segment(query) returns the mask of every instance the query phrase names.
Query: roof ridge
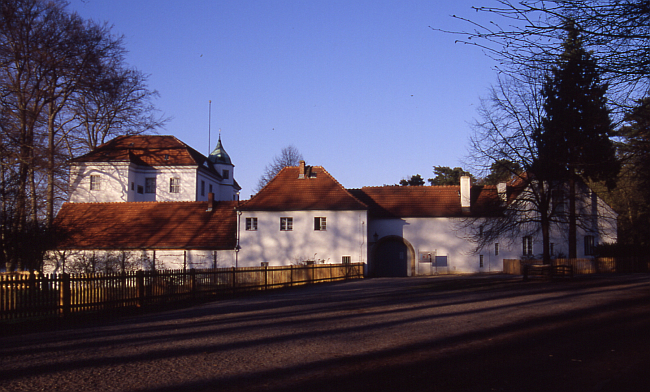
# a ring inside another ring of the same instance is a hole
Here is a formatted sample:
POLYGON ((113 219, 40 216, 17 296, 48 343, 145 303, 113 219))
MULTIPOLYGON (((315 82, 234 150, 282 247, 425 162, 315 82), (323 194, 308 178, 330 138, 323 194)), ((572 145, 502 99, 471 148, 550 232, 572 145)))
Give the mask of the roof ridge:
POLYGON ((247 200, 240 204, 240 208, 241 207, 247 204, 253 200, 265 189, 278 178, 281 173, 287 169, 292 168, 296 168, 299 166, 286 166, 276 173, 274 177, 265 184, 258 192, 253 195, 247 200))
POLYGON ((343 185, 322 166, 311 166, 313 167, 317 167, 323 170, 343 191, 349 196, 366 208, 368 208, 368 205, 360 200, 346 189, 343 185))

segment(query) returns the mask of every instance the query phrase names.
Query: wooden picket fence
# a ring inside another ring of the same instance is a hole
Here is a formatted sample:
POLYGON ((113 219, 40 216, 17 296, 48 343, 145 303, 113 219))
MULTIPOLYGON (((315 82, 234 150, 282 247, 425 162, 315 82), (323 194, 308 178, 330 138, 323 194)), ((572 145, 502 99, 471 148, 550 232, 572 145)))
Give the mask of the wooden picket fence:
MULTIPOLYGON (((574 274, 614 273, 647 272, 650 270, 650 262, 636 258, 627 258, 600 257, 591 259, 551 259, 551 266, 570 266, 574 274)), ((542 260, 532 260, 504 259, 503 264, 505 274, 523 275, 523 270, 524 266, 542 264, 542 260)))
POLYGON ((303 266, 286 266, 177 270, 137 271, 120 274, 60 274, 16 273, 0 274, 0 320, 48 316, 65 316, 75 313, 130 307, 140 307, 174 301, 187 300, 251 290, 264 290, 283 287, 349 279, 363 278, 364 263, 349 263, 347 264, 315 264, 303 266))

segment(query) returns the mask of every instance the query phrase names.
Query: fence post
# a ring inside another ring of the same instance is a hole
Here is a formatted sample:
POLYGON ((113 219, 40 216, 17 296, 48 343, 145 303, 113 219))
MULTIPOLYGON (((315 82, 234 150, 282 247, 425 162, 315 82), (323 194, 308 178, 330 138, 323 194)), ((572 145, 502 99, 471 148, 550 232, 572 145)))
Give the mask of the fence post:
POLYGON ((196 272, 194 268, 191 268, 190 271, 190 289, 192 298, 195 298, 196 296, 196 272))
POLYGON ((137 271, 136 272, 136 286, 138 298, 138 307, 142 307, 144 305, 145 295, 144 275, 144 271, 140 270, 139 270, 137 271))
POLYGON ((61 313, 64 317, 70 315, 71 305, 71 280, 69 274, 63 273, 60 280, 60 299, 59 304, 61 313))
POLYGON ((264 290, 268 290, 268 265, 265 265, 264 268, 264 290))

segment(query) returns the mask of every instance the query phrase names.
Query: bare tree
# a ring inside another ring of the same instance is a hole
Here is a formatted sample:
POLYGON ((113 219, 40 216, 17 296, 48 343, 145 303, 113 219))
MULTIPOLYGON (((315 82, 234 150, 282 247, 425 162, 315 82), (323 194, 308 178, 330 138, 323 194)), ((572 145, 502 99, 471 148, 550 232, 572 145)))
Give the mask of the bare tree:
POLYGON ((291 145, 285 147, 281 150, 280 154, 275 156, 271 162, 265 166, 264 172, 260 178, 254 192, 255 193, 259 192, 267 183, 277 175, 277 173, 285 167, 297 166, 301 160, 304 160, 303 156, 295 146, 291 145))
POLYGON ((0 5, 0 160, 2 166, 2 253, 12 268, 38 268, 46 232, 53 219, 57 203, 64 199, 62 192, 67 182, 64 162, 76 151, 85 152, 109 136, 146 132, 163 124, 165 120, 156 116, 151 100, 157 95, 146 88, 146 78, 140 73, 125 66, 122 38, 111 35, 109 27, 85 21, 76 14, 65 11, 67 3, 62 0, 5 0, 0 5), (103 115, 92 117, 82 115, 91 111, 100 107, 103 115), (92 128, 97 132, 80 132, 92 128))
POLYGON ((540 94, 541 82, 536 73, 524 78, 515 79, 503 74, 491 89, 489 97, 483 100, 479 111, 480 119, 476 122, 470 148, 475 171, 486 173, 497 163, 505 161, 512 162, 514 165, 502 166, 503 170, 510 170, 509 174, 512 180, 492 198, 486 211, 495 211, 488 216, 473 217, 464 220, 461 226, 469 231, 471 240, 475 242, 477 251, 494 242, 532 236, 541 233, 543 241, 543 258, 545 262, 550 262, 550 232, 553 224, 561 224, 565 222, 559 203, 552 203, 552 196, 559 194, 562 184, 547 177, 538 169, 536 144, 533 138, 534 131, 540 126, 543 115, 543 108, 540 94))
POLYGON ((119 135, 134 135, 153 131, 165 125, 168 119, 158 115, 157 110, 153 104, 153 100, 159 93, 148 89, 146 84, 147 76, 138 70, 126 68, 119 64, 107 66, 103 75, 95 84, 88 85, 76 99, 71 108, 74 120, 71 134, 75 140, 70 140, 69 147, 71 155, 75 147, 79 148, 83 151, 92 150, 112 138, 119 135))
POLYGON ((547 69, 563 51, 564 29, 568 22, 573 22, 583 38, 585 47, 589 47, 603 75, 603 80, 610 85, 609 100, 623 107, 633 106, 633 102, 645 96, 649 86, 648 70, 650 65, 650 3, 645 0, 528 0, 524 1, 498 0, 495 7, 473 7, 476 11, 489 17, 489 23, 481 23, 471 18, 454 16, 472 26, 468 30, 451 32, 460 36, 459 42, 480 47, 498 61, 500 71, 517 75, 526 69, 547 69))

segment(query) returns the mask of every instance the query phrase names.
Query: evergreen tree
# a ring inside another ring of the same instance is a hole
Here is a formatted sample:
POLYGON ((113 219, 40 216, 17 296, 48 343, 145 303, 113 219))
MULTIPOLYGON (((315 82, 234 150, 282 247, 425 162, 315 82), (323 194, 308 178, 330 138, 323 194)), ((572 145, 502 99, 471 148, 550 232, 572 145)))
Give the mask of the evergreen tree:
POLYGON ((423 186, 425 183, 424 179, 418 174, 411 176, 411 178, 407 180, 408 179, 401 179, 399 185, 404 186, 423 186))
POLYGON ((496 185, 503 182, 508 182, 521 176, 523 171, 520 164, 516 162, 513 162, 507 159, 501 159, 492 163, 490 169, 490 173, 483 179, 482 184, 485 185, 496 185))
POLYGON ((605 181, 609 187, 613 187, 620 165, 616 158, 614 146, 610 138, 614 134, 605 96, 607 85, 601 82, 598 68, 590 53, 585 50, 579 32, 572 23, 566 27, 567 35, 564 44, 564 52, 560 58, 558 67, 554 67, 542 90, 545 114, 541 126, 534 134, 538 155, 536 175, 542 180, 567 182, 569 186, 569 257, 576 257, 576 228, 575 183, 580 178, 596 181, 605 181))
POLYGON ((428 180, 431 185, 459 185, 461 176, 470 176, 473 180, 473 176, 468 172, 459 167, 456 167, 452 169, 450 167, 442 166, 434 166, 434 174, 437 175, 433 178, 429 178, 428 180))

